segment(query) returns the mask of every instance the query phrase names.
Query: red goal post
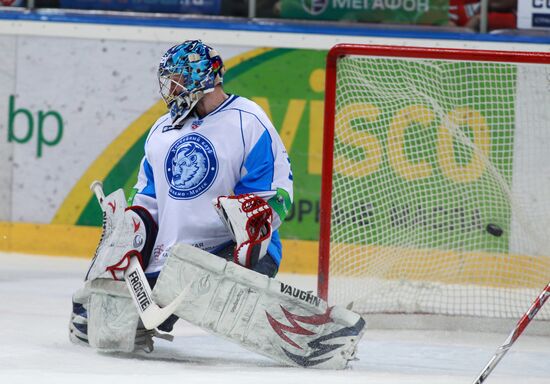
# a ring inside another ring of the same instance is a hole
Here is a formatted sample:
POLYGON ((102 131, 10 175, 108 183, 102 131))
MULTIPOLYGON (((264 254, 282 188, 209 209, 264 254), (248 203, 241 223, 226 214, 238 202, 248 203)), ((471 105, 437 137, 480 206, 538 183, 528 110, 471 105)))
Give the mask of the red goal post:
MULTIPOLYGON (((543 181, 542 160, 546 159, 546 144, 550 145, 550 114, 550 80, 550 53, 339 44, 328 52, 326 68, 325 103, 319 250, 318 295, 331 303, 346 304, 353 302, 354 309, 362 313, 412 313, 517 318, 550 277, 550 228, 550 206, 550 182, 543 181)), ((539 318, 550 319, 548 311, 539 318)))

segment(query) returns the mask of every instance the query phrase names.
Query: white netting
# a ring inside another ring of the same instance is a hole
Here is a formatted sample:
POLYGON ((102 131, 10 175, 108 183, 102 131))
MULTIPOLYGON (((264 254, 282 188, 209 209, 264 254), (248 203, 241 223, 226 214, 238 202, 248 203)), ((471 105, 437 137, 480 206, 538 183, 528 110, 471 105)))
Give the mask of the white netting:
MULTIPOLYGON (((355 310, 364 313, 425 313, 510 318, 520 317, 550 279, 550 70, 548 65, 496 63, 483 62, 351 56, 344 56, 337 61, 336 105, 330 254, 329 302, 345 304, 353 301, 355 310)), ((550 319, 548 306, 539 313, 538 318, 550 319)))

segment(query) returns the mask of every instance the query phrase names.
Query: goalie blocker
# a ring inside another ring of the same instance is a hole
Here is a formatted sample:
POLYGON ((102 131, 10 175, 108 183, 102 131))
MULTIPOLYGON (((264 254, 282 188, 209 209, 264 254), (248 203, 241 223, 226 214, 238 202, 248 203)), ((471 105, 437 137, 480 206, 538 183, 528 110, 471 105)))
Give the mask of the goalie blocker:
POLYGON ((342 369, 355 357, 357 345, 365 330, 365 321, 359 315, 340 306, 329 307, 325 301, 312 294, 231 263, 211 254, 188 245, 179 244, 171 248, 168 259, 153 290, 153 299, 162 306, 170 303, 183 289, 188 293, 174 312, 179 317, 208 331, 238 343, 251 351, 262 354, 284 364, 303 367, 342 369))

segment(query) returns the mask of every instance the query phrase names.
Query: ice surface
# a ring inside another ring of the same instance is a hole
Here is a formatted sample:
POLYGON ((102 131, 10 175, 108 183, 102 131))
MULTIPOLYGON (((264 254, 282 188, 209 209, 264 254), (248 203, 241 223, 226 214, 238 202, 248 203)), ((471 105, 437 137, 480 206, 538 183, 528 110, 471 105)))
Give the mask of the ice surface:
MULTIPOLYGON (((471 383, 499 345, 505 340, 507 334, 392 330, 367 330, 359 350, 359 360, 352 363, 352 367, 344 371, 326 371, 289 368, 247 351, 236 345, 220 339, 182 321, 178 322, 174 330, 175 339, 172 343, 162 340, 155 341, 156 350, 150 354, 100 354, 91 349, 70 344, 67 333, 72 292, 79 287, 88 264, 88 260, 0 253, 0 383, 7 384, 27 383, 84 384, 194 383, 255 384, 310 384, 358 383, 365 384, 446 384, 471 383)), ((550 384, 550 338, 523 335, 516 343, 486 382, 506 384, 550 384)), ((314 289, 314 278, 284 274, 280 279, 304 289, 314 289)))

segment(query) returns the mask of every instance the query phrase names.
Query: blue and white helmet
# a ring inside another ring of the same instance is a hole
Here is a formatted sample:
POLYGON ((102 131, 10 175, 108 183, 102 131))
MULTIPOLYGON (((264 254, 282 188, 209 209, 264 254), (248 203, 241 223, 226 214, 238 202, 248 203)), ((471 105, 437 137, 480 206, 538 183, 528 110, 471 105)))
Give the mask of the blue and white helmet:
POLYGON ((224 67, 222 59, 214 49, 198 40, 188 40, 169 49, 162 58, 159 66, 158 73, 160 92, 170 111, 173 126, 179 125, 204 95, 213 91, 216 85, 223 82, 224 67))

